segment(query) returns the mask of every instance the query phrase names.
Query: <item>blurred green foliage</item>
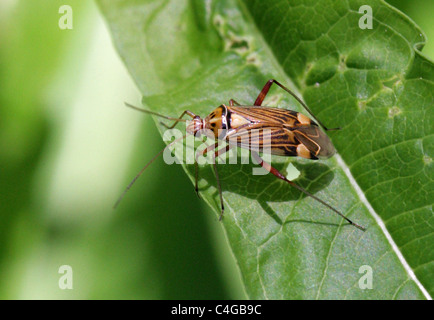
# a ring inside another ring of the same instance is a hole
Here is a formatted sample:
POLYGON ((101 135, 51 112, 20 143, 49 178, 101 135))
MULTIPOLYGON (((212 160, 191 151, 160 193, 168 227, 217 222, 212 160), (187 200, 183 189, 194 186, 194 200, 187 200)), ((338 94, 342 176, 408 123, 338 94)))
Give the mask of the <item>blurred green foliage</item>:
MULTIPOLYGON (((156 161, 127 196, 117 212, 111 208, 117 196, 142 165, 164 146, 152 120, 123 108, 123 101, 139 102, 140 96, 111 48, 108 36, 94 3, 75 0, 67 1, 74 11, 74 30, 58 29, 59 7, 65 2, 48 0, 26 1, 3 1, 0 10, 0 207, 2 221, 0 228, 0 299, 72 299, 136 298, 151 299, 220 299, 245 298, 238 272, 225 241, 221 226, 203 203, 197 199, 190 181, 179 167, 166 165, 161 161, 156 161), (60 290, 58 268, 66 264, 73 268, 74 290, 60 290), (130 128, 134 129, 134 135, 126 133, 130 128), (106 63, 96 63, 100 59, 106 63)), ((433 2, 429 0, 405 1, 388 1, 405 12, 427 33, 428 43, 423 52, 429 56, 434 57, 434 29, 431 17, 433 2)))
POLYGON ((0 297, 4 299, 69 299, 73 298, 88 299, 160 299, 245 298, 236 268, 224 241, 220 226, 196 196, 190 182, 179 167, 166 165, 158 160, 130 193, 116 212, 111 208, 122 190, 143 164, 164 146, 151 119, 127 109, 122 102, 140 103, 140 96, 115 53, 99 12, 93 2, 67 1, 73 10, 73 30, 60 30, 58 26, 60 1, 14 1, 1 9, 0 34, 0 147, 1 228, 0 237, 0 297), (57 284, 61 276, 58 272, 60 265, 71 265, 73 272, 73 290, 61 290, 57 284), (140 139, 134 137, 140 132, 140 139))

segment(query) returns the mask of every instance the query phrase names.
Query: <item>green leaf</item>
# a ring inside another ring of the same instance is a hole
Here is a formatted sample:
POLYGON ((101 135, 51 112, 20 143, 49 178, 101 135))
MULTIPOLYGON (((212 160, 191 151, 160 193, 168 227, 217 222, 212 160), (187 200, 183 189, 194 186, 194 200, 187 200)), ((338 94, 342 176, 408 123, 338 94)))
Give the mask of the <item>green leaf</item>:
MULTIPOLYGON (((340 210, 367 229, 363 232, 349 225, 324 206, 271 176, 252 175, 253 164, 218 164, 226 208, 223 222, 228 240, 238 263, 248 297, 256 299, 423 299, 434 293, 433 211, 433 111, 433 63, 419 52, 425 40, 422 31, 401 13, 381 1, 230 1, 117 1, 99 0, 100 7, 107 20, 117 49, 142 93, 145 107, 172 116, 177 116, 187 109, 204 117, 216 107, 232 98, 245 105, 252 104, 265 82, 273 77, 297 92, 326 126, 343 128, 329 134, 339 155, 325 161, 312 161, 295 158, 273 157, 273 165, 284 172, 291 163, 300 171, 300 177, 294 181, 340 210), (373 29, 359 29, 359 7, 368 4, 373 10, 373 29), (361 289, 359 284, 364 281, 364 266, 372 267, 373 289, 361 289)), ((219 214, 219 200, 215 178, 211 166, 201 166, 199 185, 203 199, 219 214)), ((271 90, 265 104, 302 111, 296 101, 278 88, 271 90)), ((194 182, 194 166, 184 165, 189 176, 194 182)))

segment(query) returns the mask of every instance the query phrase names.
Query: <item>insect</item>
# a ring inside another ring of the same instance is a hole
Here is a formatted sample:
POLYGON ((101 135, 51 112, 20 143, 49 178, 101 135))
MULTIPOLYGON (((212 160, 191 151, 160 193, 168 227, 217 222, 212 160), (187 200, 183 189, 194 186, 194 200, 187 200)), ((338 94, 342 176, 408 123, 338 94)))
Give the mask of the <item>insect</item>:
MULTIPOLYGON (((262 146, 267 142, 272 155, 285 156, 297 156, 309 159, 328 158, 335 154, 335 148, 326 134, 320 129, 319 124, 325 131, 336 130, 340 128, 328 129, 317 119, 304 102, 291 91, 276 80, 270 79, 265 85, 252 106, 243 106, 231 98, 228 105, 222 104, 209 114, 205 119, 188 110, 185 111, 177 118, 167 116, 151 111, 135 107, 129 104, 125 104, 134 109, 169 120, 175 121, 171 126, 161 122, 166 128, 172 129, 180 122, 187 122, 182 118, 186 115, 192 118, 186 129, 187 133, 196 137, 202 135, 205 130, 212 133, 216 143, 196 154, 195 169, 195 190, 199 196, 198 181, 198 156, 205 155, 209 152, 214 152, 214 159, 228 151, 235 143, 237 147, 250 149, 252 156, 264 169, 322 204, 339 215, 352 225, 364 231, 365 228, 352 221, 335 208, 285 177, 282 173, 261 158, 258 152, 251 149, 252 141, 262 146), (298 112, 284 109, 261 106, 273 83, 293 96, 318 123, 314 122, 308 117, 298 112), (267 129, 268 136, 251 134, 255 129, 267 129), (229 143, 226 147, 218 150, 220 139, 229 143)), ((136 176, 127 187, 114 206, 117 206, 125 194, 148 166, 167 148, 186 137, 186 135, 173 141, 156 155, 136 176)), ((216 177, 221 206, 220 221, 223 216, 224 206, 221 186, 215 161, 213 161, 213 169, 216 177)))

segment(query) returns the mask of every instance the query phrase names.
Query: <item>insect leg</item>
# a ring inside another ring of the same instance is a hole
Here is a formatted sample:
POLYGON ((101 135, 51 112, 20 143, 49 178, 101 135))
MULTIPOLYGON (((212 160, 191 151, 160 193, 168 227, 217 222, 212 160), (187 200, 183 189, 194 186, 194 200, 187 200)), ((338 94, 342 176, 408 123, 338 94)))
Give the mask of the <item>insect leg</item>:
POLYGON ((198 197, 200 198, 199 190, 198 185, 198 165, 197 161, 194 162, 195 168, 195 191, 198 197))
POLYGON ((218 174, 216 160, 215 162, 216 157, 217 157, 227 152, 231 147, 232 146, 228 145, 223 149, 218 150, 214 153, 213 160, 213 166, 216 177, 219 194, 220 198, 221 206, 221 213, 219 219, 219 221, 221 221, 223 217, 224 209, 223 199, 221 186, 218 174))
POLYGON ((276 169, 262 159, 257 152, 253 151, 251 151, 252 155, 259 164, 265 169, 269 172, 276 176, 278 178, 288 183, 292 186, 309 196, 316 200, 339 215, 347 221, 352 225, 365 232, 365 228, 353 222, 340 212, 325 202, 309 192, 303 188, 299 186, 292 181, 289 180, 282 174, 276 169))
MULTIPOLYGON (((219 150, 216 150, 213 155, 213 167, 216 177, 217 182, 217 186, 219 193, 220 200, 221 206, 221 213, 219 219, 221 221, 223 217, 224 210, 224 206, 222 192, 220 181, 217 169, 216 161, 215 161, 217 157, 218 157, 229 151, 233 146, 227 145, 226 147, 219 150)), ((202 155, 204 156, 209 152, 216 149, 219 145, 218 141, 217 143, 208 147, 202 151, 196 153, 196 163, 199 156, 202 155)), ((197 177, 196 179, 196 189, 197 187, 197 177)))
POLYGON ((196 194, 200 197, 199 193, 198 184, 198 158, 201 156, 206 156, 207 153, 211 151, 216 149, 218 147, 218 143, 212 144, 214 145, 209 146, 203 150, 198 150, 195 155, 195 163, 194 161, 195 167, 195 188, 196 194))
POLYGON ((274 83, 293 96, 303 107, 320 125, 322 127, 327 131, 338 130, 341 128, 333 128, 329 129, 323 125, 321 121, 315 117, 315 116, 305 103, 294 93, 276 80, 272 79, 270 79, 265 85, 258 96, 254 104, 256 106, 261 106, 262 103, 268 93, 269 90, 272 84, 274 83))
POLYGON ((231 106, 238 105, 239 106, 240 105, 236 100, 232 99, 229 100, 229 105, 231 106))
POLYGON ((209 146, 203 150, 198 150, 195 155, 195 163, 194 161, 195 167, 195 190, 198 197, 200 197, 199 193, 198 182, 198 159, 200 156, 204 156, 206 155, 208 151, 212 151, 213 150, 217 147, 217 143, 210 146, 209 146))
MULTIPOLYGON (((217 184, 218 189, 220 198, 221 206, 221 213, 219 217, 219 221, 221 221, 223 217, 224 209, 223 199, 222 195, 222 191, 220 182, 218 174, 216 162, 214 160, 213 162, 213 168, 216 176, 217 184)), ((215 160, 215 157, 214 158, 215 160)))
POLYGON ((168 129, 172 129, 173 128, 180 122, 185 122, 185 120, 181 119, 185 114, 189 115, 192 118, 194 118, 196 115, 192 112, 188 110, 185 110, 181 115, 179 118, 171 119, 176 121, 174 123, 172 126, 168 126, 168 125, 162 122, 159 122, 163 125, 168 129))
POLYGON ((263 101, 268 93, 269 90, 271 86, 275 80, 272 79, 268 81, 267 82, 259 94, 254 104, 254 106, 261 106, 263 101))

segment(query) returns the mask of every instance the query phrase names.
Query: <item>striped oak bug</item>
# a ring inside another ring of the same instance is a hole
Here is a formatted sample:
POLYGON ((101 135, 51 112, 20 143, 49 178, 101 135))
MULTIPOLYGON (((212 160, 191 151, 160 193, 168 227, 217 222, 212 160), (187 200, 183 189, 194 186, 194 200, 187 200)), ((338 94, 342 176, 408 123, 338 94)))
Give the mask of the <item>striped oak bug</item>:
MULTIPOLYGON (((318 124, 326 131, 335 130, 340 128, 328 129, 317 119, 304 102, 291 91, 276 80, 270 79, 265 85, 259 94, 253 106, 242 106, 233 99, 229 100, 229 105, 222 104, 209 114, 205 119, 188 110, 184 111, 179 118, 165 116, 155 112, 138 108, 129 104, 125 105, 134 109, 166 119, 176 121, 170 126, 162 122, 167 129, 172 129, 180 122, 187 122, 182 118, 186 115, 192 118, 186 128, 187 134, 171 142, 152 159, 146 165, 136 176, 126 188, 114 206, 116 207, 133 184, 148 166, 169 147, 183 139, 189 134, 197 137, 203 135, 206 130, 212 134, 215 140, 214 144, 196 153, 195 162, 195 190, 199 196, 198 183, 198 157, 214 151, 214 159, 228 151, 234 146, 249 149, 256 162, 269 172, 322 204, 342 217, 352 225, 365 232, 365 228, 352 221, 335 208, 285 177, 283 174, 262 159, 257 151, 251 149, 252 141, 263 147, 266 142, 272 155, 285 156, 297 156, 314 160, 321 158, 329 158, 335 154, 335 148, 326 134, 319 128, 318 124), (293 96, 318 123, 313 121, 308 117, 295 111, 262 106, 263 101, 268 93, 270 88, 273 83, 277 85, 293 96), (253 129, 267 129, 268 136, 260 135, 252 135, 253 129), (226 147, 218 150, 220 139, 229 143, 226 147)), ((221 186, 215 161, 213 161, 213 167, 217 182, 221 206, 220 221, 223 216, 224 206, 221 186)))

